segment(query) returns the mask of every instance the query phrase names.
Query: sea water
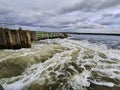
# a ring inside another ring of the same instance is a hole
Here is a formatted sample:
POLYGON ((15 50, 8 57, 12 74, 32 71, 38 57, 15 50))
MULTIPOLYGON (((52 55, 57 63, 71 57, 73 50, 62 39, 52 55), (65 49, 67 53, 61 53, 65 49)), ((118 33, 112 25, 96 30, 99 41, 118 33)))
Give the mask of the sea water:
POLYGON ((72 37, 65 39, 52 39, 42 40, 38 42, 33 44, 31 49, 9 50, 4 50, 0 51, 0 83, 4 88, 6 90, 120 90, 120 37, 110 36, 98 36, 92 35, 94 36, 84 35, 69 35, 72 37))

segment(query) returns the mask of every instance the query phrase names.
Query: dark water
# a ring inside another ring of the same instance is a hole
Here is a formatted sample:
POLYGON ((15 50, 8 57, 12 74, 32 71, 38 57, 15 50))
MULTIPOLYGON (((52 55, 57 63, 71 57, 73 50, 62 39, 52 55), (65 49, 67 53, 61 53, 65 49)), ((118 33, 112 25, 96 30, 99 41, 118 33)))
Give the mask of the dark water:
POLYGON ((78 40, 86 40, 90 42, 91 43, 103 44, 107 45, 108 48, 117 49, 119 49, 120 51, 120 36, 112 36, 98 35, 81 35, 71 34, 69 35, 71 39, 78 40))
POLYGON ((38 43, 34 43, 30 49, 10 50, 4 50, 0 51, 0 83, 4 88, 6 90, 120 90, 120 37, 113 36, 109 36, 83 35, 69 35, 72 37, 65 39, 52 39, 42 40, 38 43))
MULTIPOLYGON (((69 37, 70 35, 70 39, 74 40, 83 41, 84 41, 84 40, 94 44, 94 43, 100 45, 98 44, 103 44, 107 46, 109 51, 109 49, 120 50, 120 36, 112 36, 98 35, 82 35, 70 34, 69 37)), ((110 87, 103 85, 98 85, 91 82, 90 86, 86 89, 89 90, 120 90, 120 87, 118 86, 110 87)), ((117 80, 113 79, 113 82, 117 80)), ((103 78, 106 79, 106 77, 103 78)), ((120 82, 119 83, 120 85, 120 82)))

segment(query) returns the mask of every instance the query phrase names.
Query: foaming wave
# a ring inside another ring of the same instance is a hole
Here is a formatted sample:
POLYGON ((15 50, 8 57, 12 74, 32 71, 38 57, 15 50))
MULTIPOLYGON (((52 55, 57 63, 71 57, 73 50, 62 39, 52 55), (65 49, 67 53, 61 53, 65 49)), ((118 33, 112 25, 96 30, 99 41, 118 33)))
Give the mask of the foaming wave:
MULTIPOLYGON (((64 51, 55 53, 54 55, 43 62, 41 62, 35 63, 27 67, 24 72, 20 75, 15 77, 9 78, 4 78, 2 81, 2 85, 4 86, 5 90, 34 90, 38 89, 49 90, 87 90, 87 87, 90 87, 91 83, 93 83, 97 85, 102 85, 110 87, 114 87, 115 86, 120 87, 120 83, 119 85, 120 79, 120 70, 119 66, 120 62, 120 50, 108 49, 108 47, 107 46, 103 44, 99 44, 91 43, 87 41, 80 41, 65 39, 55 39, 51 40, 50 39, 46 40, 43 40, 41 45, 48 45, 47 49, 50 46, 47 44, 54 45, 59 45, 65 48, 64 51)), ((33 51, 37 50, 38 49, 34 48, 33 51)), ((32 54, 33 56, 35 55, 33 54, 32 54)))

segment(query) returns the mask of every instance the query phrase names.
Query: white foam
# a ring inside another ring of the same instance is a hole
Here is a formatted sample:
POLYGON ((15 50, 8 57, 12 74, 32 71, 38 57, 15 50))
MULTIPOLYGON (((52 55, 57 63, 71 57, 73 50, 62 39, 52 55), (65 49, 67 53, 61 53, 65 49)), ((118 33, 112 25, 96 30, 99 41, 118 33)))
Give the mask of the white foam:
POLYGON ((77 74, 73 76, 70 82, 70 83, 72 86, 74 90, 78 90, 78 89, 83 87, 84 86, 89 87, 90 86, 90 82, 88 82, 88 77, 90 77, 89 71, 84 71, 84 72, 78 75, 77 74))
POLYGON ((102 82, 91 81, 94 83, 98 85, 106 86, 110 87, 114 87, 114 83, 110 82, 106 82, 100 81, 102 82))
MULTIPOLYGON (((5 83, 3 83, 5 90, 21 90, 24 88, 25 88, 32 84, 31 83, 39 81, 41 85, 44 84, 45 84, 47 78, 51 83, 52 81, 50 74, 49 76, 50 72, 52 72, 56 73, 55 79, 56 77, 62 74, 64 74, 64 73, 60 71, 65 68, 65 65, 69 65, 69 64, 71 61, 72 57, 72 53, 78 50, 80 50, 79 54, 76 60, 75 61, 76 65, 80 66, 79 67, 84 69, 85 70, 81 73, 80 73, 72 66, 67 67, 71 69, 76 73, 71 77, 67 77, 69 78, 69 84, 74 88, 72 89, 77 90, 80 88, 83 90, 83 86, 85 87, 89 87, 90 85, 90 81, 89 83, 88 78, 92 76, 91 73, 92 71, 99 72, 101 73, 97 75, 99 75, 102 77, 103 74, 103 77, 106 76, 109 78, 118 78, 116 79, 120 80, 120 73, 114 73, 114 71, 120 72, 119 66, 120 62, 120 50, 118 50, 108 49, 106 45, 102 44, 98 45, 99 44, 90 43, 87 41, 78 41, 66 39, 55 39, 51 40, 49 39, 47 40, 43 40, 44 43, 43 43, 39 45, 33 45, 35 46, 31 48, 33 49, 27 49, 29 50, 24 49, 16 51, 16 55, 25 55, 29 54, 33 55, 36 53, 34 52, 39 52, 44 45, 51 44, 61 45, 64 47, 68 48, 68 51, 67 49, 64 51, 60 53, 56 53, 53 57, 47 60, 43 63, 40 63, 29 66, 31 67, 26 68, 26 70, 22 75, 18 77, 18 81, 16 81, 10 84, 7 84, 7 78, 5 83), (88 53, 93 55, 93 58, 90 58, 84 59, 83 56, 86 55, 85 51, 88 51, 88 53), (104 53, 108 58, 106 59, 99 56, 99 52, 104 53), (112 61, 112 58, 115 58, 116 60, 117 61, 113 60, 113 61, 117 62, 112 64, 110 63, 105 63, 105 61, 107 62, 112 61), (90 67, 87 71, 86 65, 90 66, 90 67), (56 68, 58 68, 57 72, 53 70, 56 68), (25 54, 20 54, 22 52, 25 54), (47 69, 52 68, 49 70, 47 69), (111 68, 108 68, 109 67, 111 68)), ((113 82, 106 82, 101 79, 100 81, 91 80, 91 82, 92 82, 99 85, 103 85, 107 86, 112 87, 115 85, 113 82)), ((10 52, 8 51, 7 51, 5 52, 10 52)), ((13 50, 12 52, 14 52, 13 50)), ((11 79, 10 77, 9 79, 11 79)))

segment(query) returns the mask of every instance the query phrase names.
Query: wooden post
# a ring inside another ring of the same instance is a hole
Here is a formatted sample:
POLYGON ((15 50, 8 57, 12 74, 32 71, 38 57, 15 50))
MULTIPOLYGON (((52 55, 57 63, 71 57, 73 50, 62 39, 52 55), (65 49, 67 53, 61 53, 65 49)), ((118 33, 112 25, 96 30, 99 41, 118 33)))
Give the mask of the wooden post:
POLYGON ((3 29, 0 29, 0 49, 4 49, 7 48, 7 42, 5 32, 3 29))
POLYGON ((21 30, 19 30, 20 36, 21 44, 23 48, 30 48, 31 46, 31 41, 30 32, 28 31, 23 30, 25 31, 21 30))
POLYGON ((34 40, 36 39, 36 33, 34 32, 32 32, 32 37, 31 35, 31 31, 23 30, 14 30, 4 29, 4 30, 0 28, 0 49, 15 49, 26 48, 30 48, 31 46, 31 39, 34 40))
POLYGON ((11 48, 14 49, 18 49, 22 48, 20 38, 19 31, 17 30, 10 30, 10 34, 11 44, 11 48))
POLYGON ((31 41, 36 41, 36 32, 34 31, 30 31, 31 41))

